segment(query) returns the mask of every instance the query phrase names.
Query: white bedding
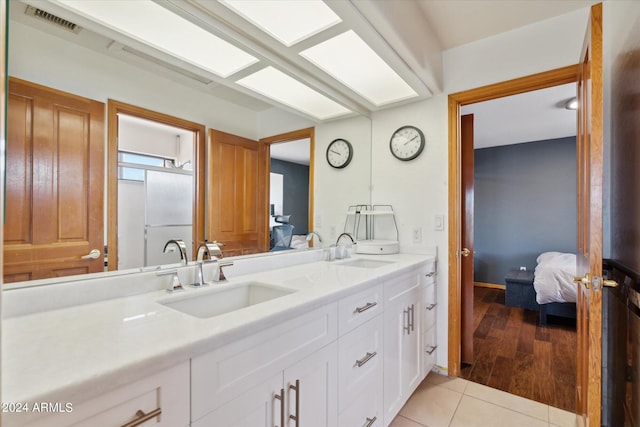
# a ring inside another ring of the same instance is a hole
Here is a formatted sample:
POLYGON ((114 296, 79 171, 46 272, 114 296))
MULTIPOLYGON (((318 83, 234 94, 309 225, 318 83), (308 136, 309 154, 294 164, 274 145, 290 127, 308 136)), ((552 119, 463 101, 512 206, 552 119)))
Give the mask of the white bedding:
POLYGON ((538 256, 534 279, 534 286, 536 293, 536 299, 539 305, 554 302, 576 302, 576 286, 573 280, 576 274, 576 254, 553 252, 546 252, 538 256))

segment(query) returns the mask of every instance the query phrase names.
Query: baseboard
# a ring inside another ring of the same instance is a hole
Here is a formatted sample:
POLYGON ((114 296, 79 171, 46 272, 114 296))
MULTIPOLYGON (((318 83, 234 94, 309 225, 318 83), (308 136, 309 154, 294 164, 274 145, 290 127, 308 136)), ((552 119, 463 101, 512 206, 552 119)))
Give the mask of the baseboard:
POLYGON ((506 285, 502 284, 497 284, 481 282, 474 282, 474 286, 478 287, 489 288, 506 290, 506 285))

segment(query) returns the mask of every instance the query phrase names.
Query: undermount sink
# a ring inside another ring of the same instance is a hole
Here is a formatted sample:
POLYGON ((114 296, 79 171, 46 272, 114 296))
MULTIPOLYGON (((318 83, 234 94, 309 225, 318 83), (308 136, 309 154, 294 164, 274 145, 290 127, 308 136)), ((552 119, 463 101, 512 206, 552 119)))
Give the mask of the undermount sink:
POLYGON ((362 268, 368 268, 368 269, 381 267, 395 263, 392 261, 379 260, 363 259, 355 259, 339 263, 339 265, 346 266, 362 268))
POLYGON ((209 318, 228 313, 278 298, 288 295, 297 291, 271 285, 255 282, 249 282, 230 286, 224 285, 225 289, 197 292, 199 291, 192 291, 187 295, 180 297, 176 297, 169 300, 159 301, 159 303, 178 311, 200 318, 209 318))

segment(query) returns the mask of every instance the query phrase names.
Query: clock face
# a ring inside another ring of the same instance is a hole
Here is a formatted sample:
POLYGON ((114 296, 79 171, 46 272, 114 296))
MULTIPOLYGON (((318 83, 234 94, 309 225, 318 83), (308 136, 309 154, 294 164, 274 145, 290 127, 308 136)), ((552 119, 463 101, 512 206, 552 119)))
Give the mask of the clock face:
POLYGON ((329 165, 335 168, 343 168, 347 166, 351 161, 353 152, 351 144, 347 141, 343 139, 336 139, 330 143, 327 149, 326 155, 327 161, 329 165))
POLYGON ((394 132, 390 140, 390 151, 397 159, 405 161, 414 159, 420 155, 424 148, 425 144, 425 140, 424 135, 421 130, 413 126, 403 126, 394 132))

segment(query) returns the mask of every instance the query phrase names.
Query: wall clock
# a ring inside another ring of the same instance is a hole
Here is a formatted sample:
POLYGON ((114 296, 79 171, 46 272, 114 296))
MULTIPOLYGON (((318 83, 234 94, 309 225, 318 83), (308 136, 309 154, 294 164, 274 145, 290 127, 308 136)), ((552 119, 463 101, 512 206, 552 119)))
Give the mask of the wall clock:
POLYGON ((334 139, 329 145, 326 152, 326 158, 329 165, 333 167, 338 169, 346 167, 352 159, 353 149, 351 145, 347 140, 343 139, 334 139))
POLYGON ((425 138, 423 132, 416 127, 408 125, 398 128, 392 135, 390 141, 390 150, 394 157, 403 161, 408 161, 414 159, 420 155, 425 146, 425 138))

